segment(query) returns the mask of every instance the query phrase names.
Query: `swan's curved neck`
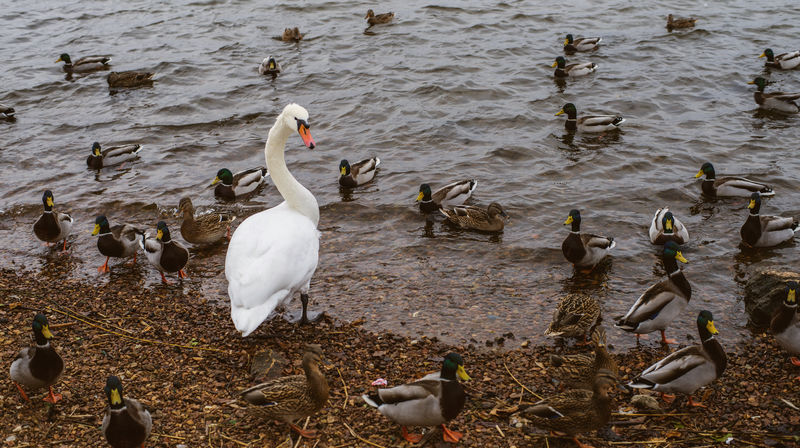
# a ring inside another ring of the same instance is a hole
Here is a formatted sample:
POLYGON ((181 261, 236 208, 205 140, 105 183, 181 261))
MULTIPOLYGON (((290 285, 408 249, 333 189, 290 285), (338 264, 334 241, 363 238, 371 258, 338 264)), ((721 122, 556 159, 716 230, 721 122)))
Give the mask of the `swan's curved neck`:
POLYGON ((270 130, 265 148, 266 164, 272 180, 279 192, 290 207, 307 217, 317 226, 319 219, 319 209, 318 204, 313 194, 295 179, 286 165, 284 157, 284 149, 287 141, 293 130, 285 125, 283 114, 277 117, 276 122, 270 130))

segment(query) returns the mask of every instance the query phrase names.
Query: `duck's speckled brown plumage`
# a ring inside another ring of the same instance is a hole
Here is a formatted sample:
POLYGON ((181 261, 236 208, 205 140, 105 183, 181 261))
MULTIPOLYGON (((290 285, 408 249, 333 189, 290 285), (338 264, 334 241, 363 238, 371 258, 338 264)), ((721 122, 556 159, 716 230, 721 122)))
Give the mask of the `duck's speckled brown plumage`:
POLYGON ((547 430, 563 432, 571 436, 601 428, 609 422, 612 408, 612 399, 608 392, 617 387, 617 381, 614 375, 606 371, 600 371, 593 381, 593 390, 575 389, 566 391, 538 402, 522 411, 524 416, 529 419, 533 425, 547 430))
POLYGON ((223 239, 230 229, 230 225, 236 218, 235 216, 223 213, 211 213, 195 217, 193 205, 189 197, 183 197, 178 204, 183 217, 183 221, 180 228, 182 237, 188 242, 194 244, 211 244, 223 239))
POLYGON ((244 400, 251 404, 259 406, 268 418, 288 423, 298 419, 310 416, 322 409, 328 400, 329 392, 329 387, 324 375, 320 370, 320 364, 323 354, 321 347, 316 344, 308 344, 303 359, 304 375, 296 375, 279 378, 268 382, 257 385, 240 393, 244 400))
POLYGON ((669 14, 667 18, 667 22, 666 26, 668 30, 683 28, 690 28, 695 26, 697 19, 689 17, 690 18, 674 18, 672 14, 669 14))
POLYGON ((126 71, 121 72, 112 72, 108 75, 107 80, 110 88, 127 88, 145 86, 149 86, 153 84, 152 78, 155 74, 150 72, 126 71))
POLYGON ((544 335, 553 336, 559 336, 581 338, 585 338, 596 325, 600 317, 600 306, 596 300, 590 296, 582 294, 569 294, 560 301, 554 314, 553 319, 544 335))
POLYGON ((379 24, 383 24, 388 23, 392 21, 394 17, 394 13, 393 12, 378 14, 376 15, 372 9, 369 9, 366 14, 365 18, 370 26, 379 24))
POLYGON ((293 28, 285 28, 283 33, 281 39, 288 42, 293 41, 297 42, 303 39, 304 35, 300 33, 298 26, 293 28))
POLYGON ((595 346, 595 354, 550 355, 550 365, 547 370, 548 375, 566 387, 592 390, 593 379, 600 370, 606 370, 618 378, 618 365, 607 349, 606 345, 605 329, 599 325, 592 334, 592 340, 595 346))
POLYGON ((489 205, 487 209, 471 206, 456 206, 449 210, 445 209, 440 209, 441 213, 452 223, 462 228, 488 232, 500 232, 504 230, 505 219, 507 216, 500 204, 494 202, 489 205))

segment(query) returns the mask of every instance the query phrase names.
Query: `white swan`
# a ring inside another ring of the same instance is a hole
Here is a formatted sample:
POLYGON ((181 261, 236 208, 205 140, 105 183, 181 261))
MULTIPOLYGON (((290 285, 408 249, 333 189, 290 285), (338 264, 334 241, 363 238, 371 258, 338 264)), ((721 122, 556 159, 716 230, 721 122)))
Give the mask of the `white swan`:
POLYGON ((231 316, 236 328, 244 337, 249 335, 281 305, 288 303, 296 292, 301 292, 302 310, 301 324, 308 321, 307 313, 308 293, 311 278, 317 266, 320 234, 317 229, 319 218, 319 208, 315 197, 292 176, 285 163, 284 156, 284 147, 292 132, 297 131, 308 148, 313 149, 315 144, 309 132, 308 113, 304 108, 296 104, 288 104, 277 118, 269 133, 265 148, 266 164, 276 187, 284 199, 281 204, 253 215, 244 220, 234 233, 228 247, 225 264, 225 272, 231 304, 231 316))

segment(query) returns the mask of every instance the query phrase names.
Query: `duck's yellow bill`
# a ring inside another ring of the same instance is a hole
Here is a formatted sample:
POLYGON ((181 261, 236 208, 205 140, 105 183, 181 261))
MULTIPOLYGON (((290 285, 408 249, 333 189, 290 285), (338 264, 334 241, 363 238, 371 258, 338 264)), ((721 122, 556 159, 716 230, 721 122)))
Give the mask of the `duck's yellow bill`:
POLYGON ((763 53, 758 57, 761 58, 766 57, 766 55, 767 54, 763 53))
POLYGON ((718 330, 715 327, 713 321, 709 321, 706 326, 706 327, 711 334, 714 335, 718 334, 718 330))
POLYGON ((161 240, 163 237, 163 231, 159 229, 157 232, 156 238, 157 240, 161 240))
POLYGON ((42 335, 47 339, 51 339, 53 338, 53 334, 50 332, 49 327, 48 325, 44 325, 42 329, 42 335))
POLYGON ((688 260, 684 257, 680 251, 679 250, 676 254, 675 258, 683 263, 688 263, 688 260))
POLYGON ((748 209, 752 209, 755 208, 755 200, 751 199, 747 207, 748 209))
POLYGON ((53 207, 54 206, 54 202, 52 197, 48 197, 47 200, 47 204, 49 207, 53 207))
POLYGON ((796 292, 794 289, 790 289, 787 296, 787 301, 790 303, 792 303, 796 301, 796 292))
POLYGON ((421 190, 416 198, 416 201, 421 201, 423 199, 424 195, 424 194, 421 190))
POLYGON ((550 66, 553 67, 557 67, 558 63, 559 62, 555 62, 550 66))
POLYGON ((471 380, 471 379, 467 373, 462 365, 459 365, 457 369, 457 374, 460 379, 466 381, 471 380))
POLYGON ((671 220, 667 220, 665 224, 665 230, 673 231, 673 225, 671 220))
POLYGON ((340 174, 344 176, 345 174, 346 176, 346 169, 345 167, 341 167, 340 170, 340 174))
POLYGON ((572 216, 567 216, 569 217, 565 220, 564 225, 566 225, 571 224, 574 220, 572 216))
POLYGON ((750 81, 748 82, 747 83, 747 84, 751 84, 751 85, 755 84, 755 81, 750 81))
POLYGON ((695 176, 695 178, 698 178, 704 175, 704 171, 702 170, 700 170, 695 176))
POLYGON ((63 60, 60 56, 55 62, 55 63, 62 62, 63 60))
POLYGON ((557 116, 561 115, 565 113, 563 109, 562 109, 557 113, 554 115, 557 116))
POLYGON ((93 236, 94 236, 98 235, 100 231, 100 225, 95 223, 94 228, 91 234, 93 236))
POLYGON ((564 41, 564 45, 568 45, 569 43, 569 39, 565 39, 564 41))
POLYGON ((122 401, 119 390, 115 388, 111 390, 110 395, 110 400, 113 405, 123 404, 122 403, 122 401))
POLYGON ((217 184, 217 183, 221 182, 221 179, 219 177, 215 177, 212 182, 211 184, 212 186, 217 184))

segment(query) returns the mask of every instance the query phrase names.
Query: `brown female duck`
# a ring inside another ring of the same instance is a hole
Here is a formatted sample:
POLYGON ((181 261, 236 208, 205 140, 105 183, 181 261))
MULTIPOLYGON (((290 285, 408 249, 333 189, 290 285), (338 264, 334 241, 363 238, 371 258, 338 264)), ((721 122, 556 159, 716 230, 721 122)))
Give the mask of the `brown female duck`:
POLYGON ((449 210, 445 209, 440 209, 441 213, 452 223, 464 229, 469 229, 487 232, 503 232, 505 221, 508 217, 500 205, 494 202, 489 205, 487 209, 471 206, 456 206, 449 210))
POLYGON ((689 28, 694 27, 698 19, 692 18, 674 18, 672 14, 668 14, 666 27, 670 32, 672 29, 689 28))
POLYGON ((230 226, 236 218, 236 216, 223 213, 210 213, 198 216, 194 215, 194 207, 189 197, 184 197, 180 200, 178 208, 183 217, 183 221, 180 229, 182 237, 188 242, 194 244, 212 244, 220 240, 225 237, 230 237, 230 226))
POLYGON ((587 341, 587 336, 594 328, 597 324, 600 318, 600 305, 593 297, 582 294, 569 294, 560 301, 554 314, 552 321, 544 334, 553 337, 557 336, 578 338, 587 341))
POLYGON ((592 341, 595 345, 594 354, 550 355, 550 366, 547 370, 548 374, 563 387, 586 389, 592 390, 593 380, 600 370, 611 372, 614 376, 618 376, 618 367, 616 362, 607 350, 605 329, 601 326, 597 326, 592 334, 592 341))
POLYGON ((392 21, 394 17, 394 12, 384 13, 376 15, 372 9, 369 9, 366 14, 365 18, 370 26, 380 24, 384 24, 388 23, 392 21))
POLYGON ((305 34, 301 34, 298 27, 292 28, 285 28, 283 33, 281 39, 286 42, 298 42, 303 39, 304 35, 305 34))
POLYGON ((240 393, 241 397, 249 403, 260 407, 269 418, 287 423, 291 428, 303 437, 314 439, 317 435, 315 430, 304 430, 292 422, 313 415, 323 408, 329 397, 329 387, 325 377, 320 369, 320 365, 324 356, 321 346, 317 344, 310 344, 306 346, 302 364, 305 375, 295 375, 280 378, 254 386, 240 393))

